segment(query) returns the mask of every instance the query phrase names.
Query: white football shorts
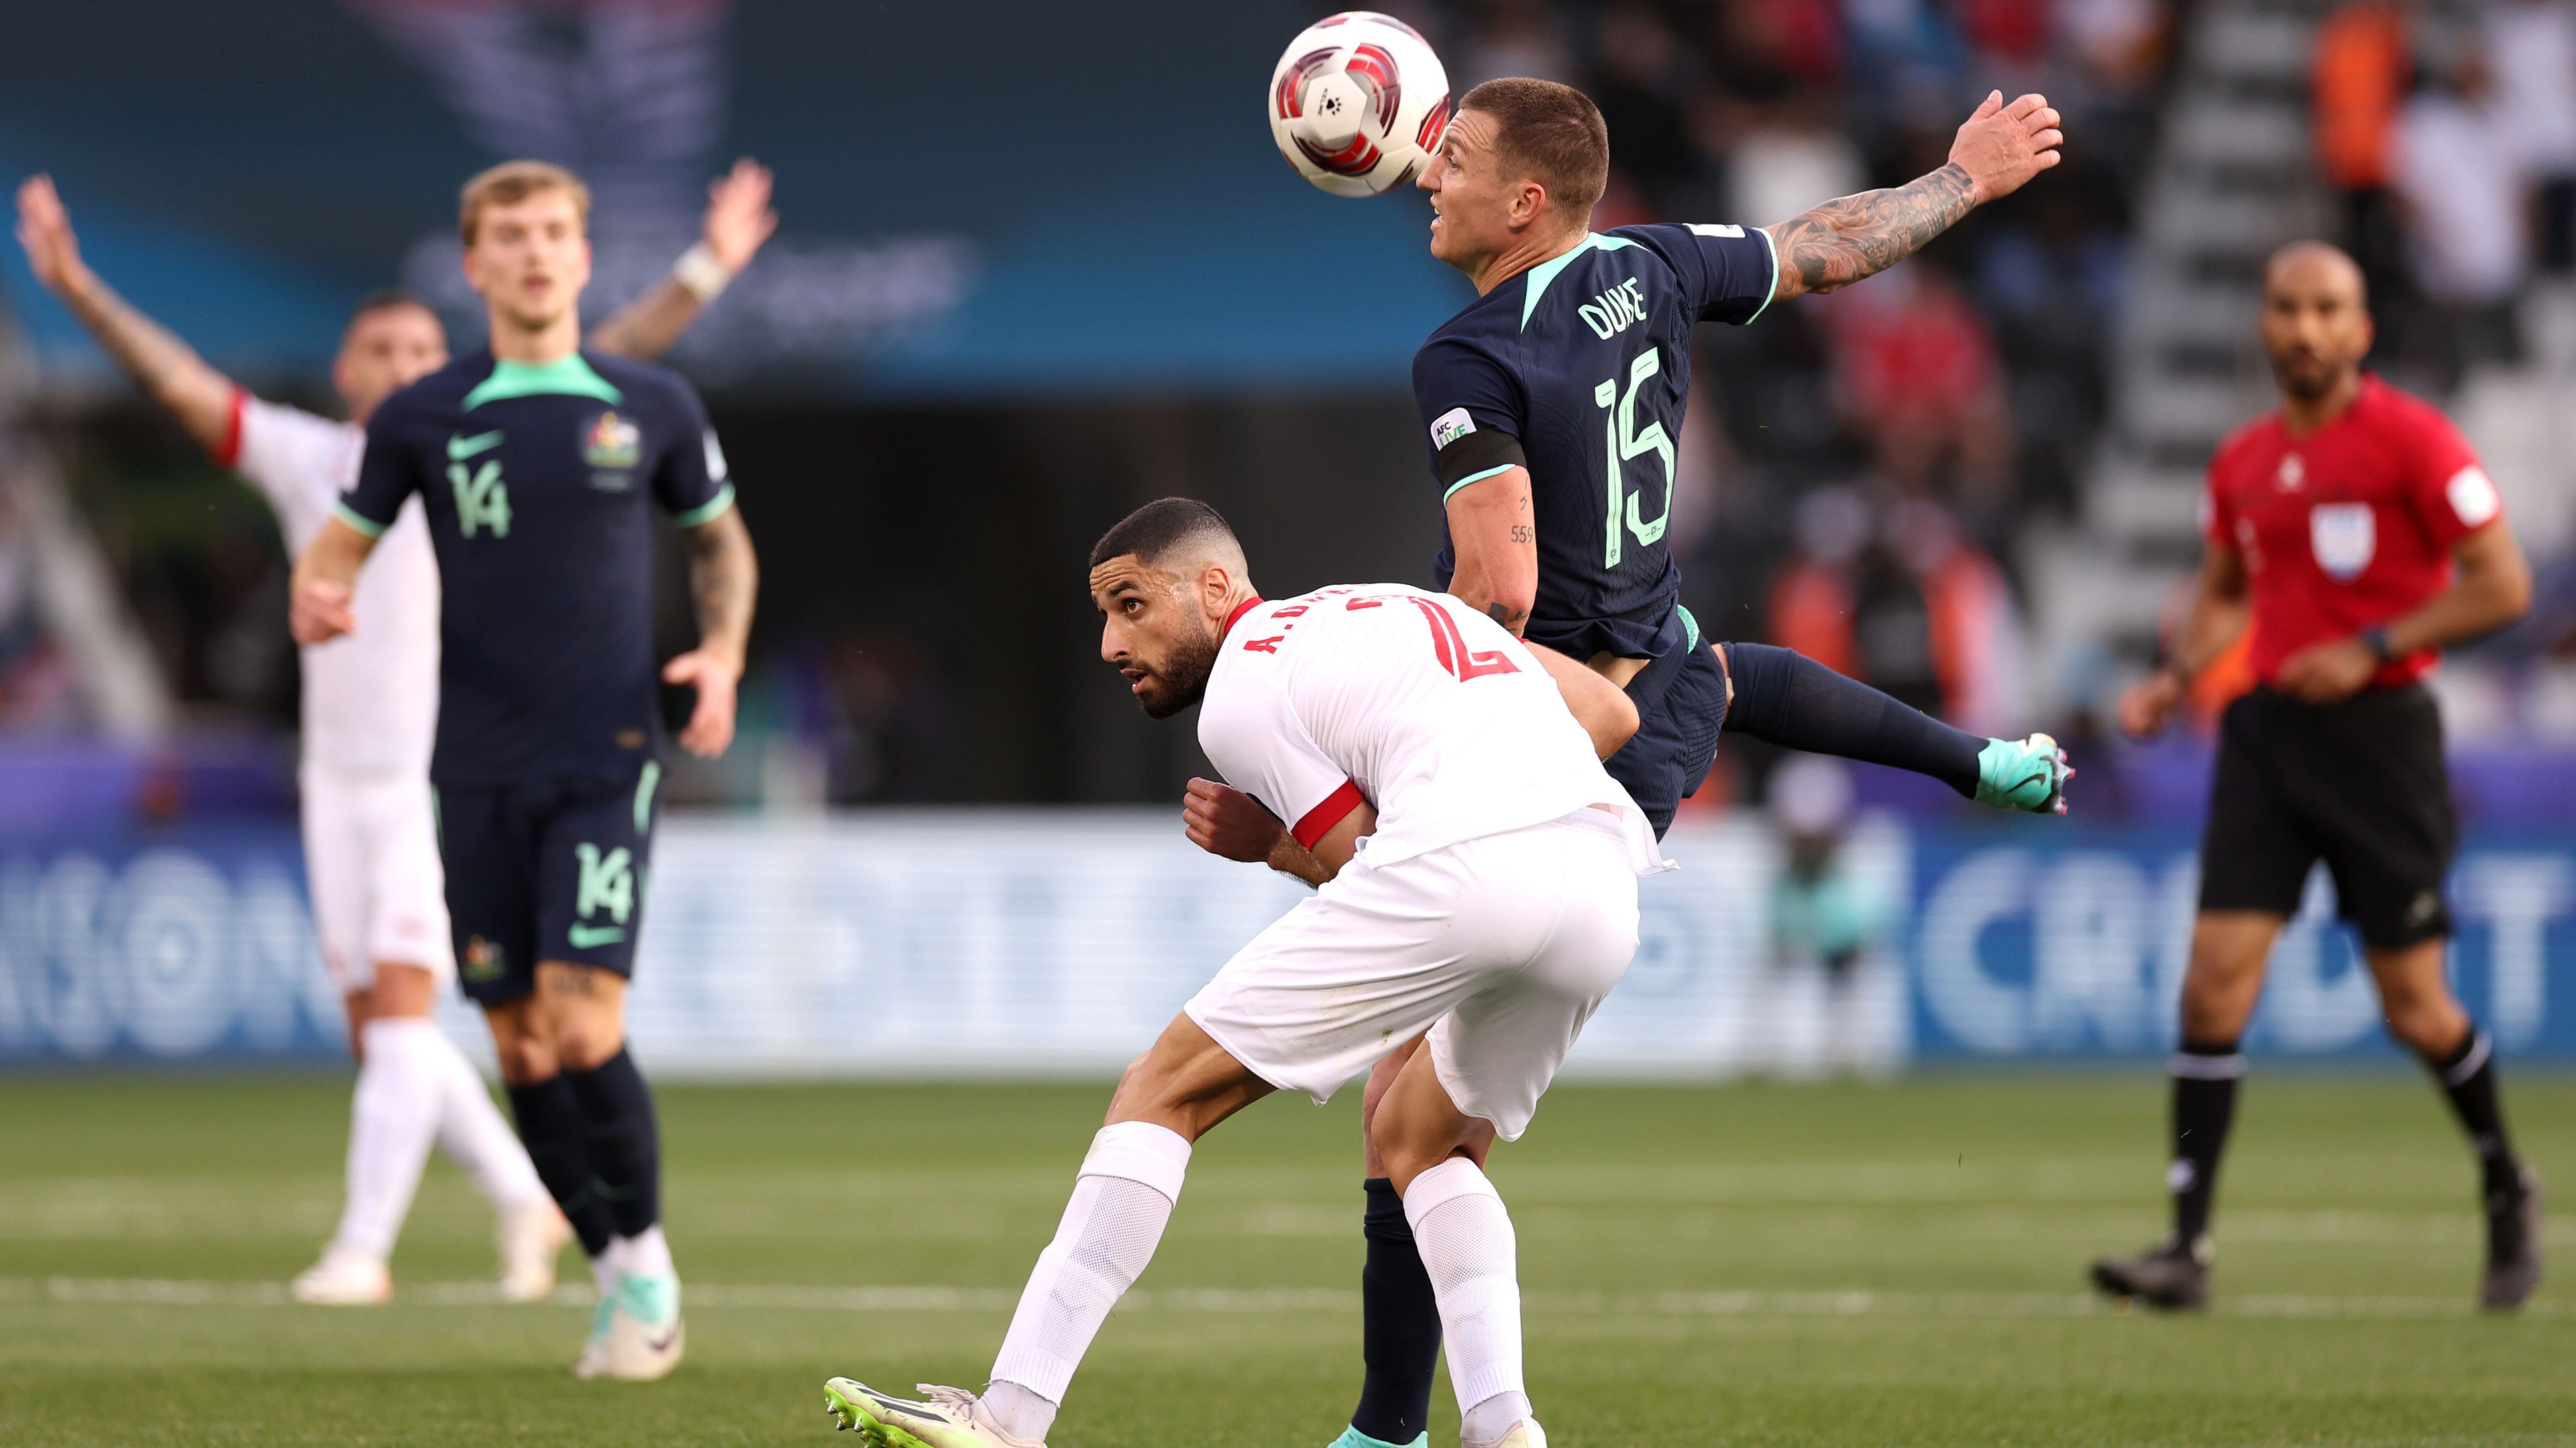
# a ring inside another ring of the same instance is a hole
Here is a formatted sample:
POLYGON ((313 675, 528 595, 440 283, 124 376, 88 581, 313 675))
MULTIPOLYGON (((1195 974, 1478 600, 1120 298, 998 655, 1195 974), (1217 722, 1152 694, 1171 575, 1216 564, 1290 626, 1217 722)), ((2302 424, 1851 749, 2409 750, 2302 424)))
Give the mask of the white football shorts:
POLYGON ((1467 841, 1375 868, 1362 856, 1244 946, 1183 1009, 1241 1064, 1279 1089, 1303 1091, 1319 1104, 1393 1048, 1426 1029, 1437 1077, 1461 1111, 1492 1123, 1503 1140, 1517 1140, 1586 1021, 1625 972, 1638 942, 1637 847, 1619 818, 1588 807, 1556 821, 1467 841))
POLYGON ((420 775, 347 773, 309 764, 301 771, 303 832, 312 909, 322 953, 334 981, 344 994, 372 988, 377 963, 387 962, 429 969, 443 984, 453 978, 454 964, 432 793, 420 775))

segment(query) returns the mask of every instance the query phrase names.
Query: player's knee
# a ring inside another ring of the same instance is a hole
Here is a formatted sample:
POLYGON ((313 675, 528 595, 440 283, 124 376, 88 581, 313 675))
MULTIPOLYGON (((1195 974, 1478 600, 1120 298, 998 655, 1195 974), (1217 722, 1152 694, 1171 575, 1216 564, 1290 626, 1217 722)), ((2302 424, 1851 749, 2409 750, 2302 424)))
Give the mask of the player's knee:
POLYGON ((552 1043, 553 1053, 564 1070, 583 1072, 594 1070, 614 1059, 624 1046, 622 1025, 614 1019, 588 1013, 578 1013, 559 1018, 555 1024, 552 1043))
POLYGON ((2383 1007, 2385 1026, 2395 1040, 2421 1054, 2439 1056, 2456 1049, 2468 1023, 2465 1013, 2445 992, 2430 990, 2403 990, 2384 994, 2383 1007))
POLYGON ((498 1069, 505 1084, 515 1087, 535 1085, 551 1078, 561 1071, 562 1063, 550 1044, 532 1035, 515 1035, 504 1038, 496 1034, 494 1044, 498 1069))

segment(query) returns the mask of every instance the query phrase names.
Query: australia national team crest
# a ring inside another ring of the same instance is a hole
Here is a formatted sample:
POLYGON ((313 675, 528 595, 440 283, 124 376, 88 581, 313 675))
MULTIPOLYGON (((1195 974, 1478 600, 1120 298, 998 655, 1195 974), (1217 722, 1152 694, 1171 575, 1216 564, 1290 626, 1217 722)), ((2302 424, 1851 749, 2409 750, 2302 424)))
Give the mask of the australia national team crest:
POLYGON ((2350 581, 2367 569, 2375 553, 2375 514, 2367 502, 2337 502, 2315 504, 2310 513, 2312 551, 2320 569, 2337 580, 2350 581))
POLYGON ((593 471, 593 485, 622 489, 630 480, 624 475, 641 461, 641 435, 638 427, 610 408, 598 414, 584 429, 582 447, 584 460, 593 471))

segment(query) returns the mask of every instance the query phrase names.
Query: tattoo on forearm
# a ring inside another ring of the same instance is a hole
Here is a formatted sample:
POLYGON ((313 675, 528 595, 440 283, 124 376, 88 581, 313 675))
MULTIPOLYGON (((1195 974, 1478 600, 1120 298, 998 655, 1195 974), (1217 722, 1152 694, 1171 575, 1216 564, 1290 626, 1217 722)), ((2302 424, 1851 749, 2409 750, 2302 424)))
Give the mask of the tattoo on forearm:
POLYGON ((1974 206, 1971 180, 1963 168, 1952 162, 1904 186, 1867 192, 1830 201, 1773 228, 1784 277, 1795 277, 1802 292, 1830 291, 1887 269, 1909 256, 1962 219, 1974 206))
POLYGON ((739 647, 747 638, 757 583, 757 561, 737 514, 729 512, 710 525, 692 531, 691 588, 702 640, 727 640, 739 647))

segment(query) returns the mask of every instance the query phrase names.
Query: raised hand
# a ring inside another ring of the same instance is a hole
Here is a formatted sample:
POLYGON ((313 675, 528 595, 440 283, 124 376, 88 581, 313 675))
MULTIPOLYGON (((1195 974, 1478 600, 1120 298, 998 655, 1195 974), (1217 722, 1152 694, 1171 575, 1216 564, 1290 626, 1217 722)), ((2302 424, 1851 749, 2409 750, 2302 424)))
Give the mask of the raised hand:
POLYGON ((26 178, 17 192, 18 223, 15 231, 35 277, 50 293, 60 296, 80 290, 89 279, 68 214, 50 177, 41 173, 26 178))
POLYGON ((740 274, 778 227, 779 217, 770 204, 773 184, 772 172, 747 156, 737 160, 730 172, 709 184, 709 201, 702 227, 702 241, 731 273, 740 274))
POLYGON ((1968 174, 1974 202, 1982 204, 2012 193, 2038 174, 2059 164, 2064 140, 2060 114, 2038 93, 2025 94, 2007 104, 1999 90, 1992 92, 1957 132, 1948 159, 1968 174))

